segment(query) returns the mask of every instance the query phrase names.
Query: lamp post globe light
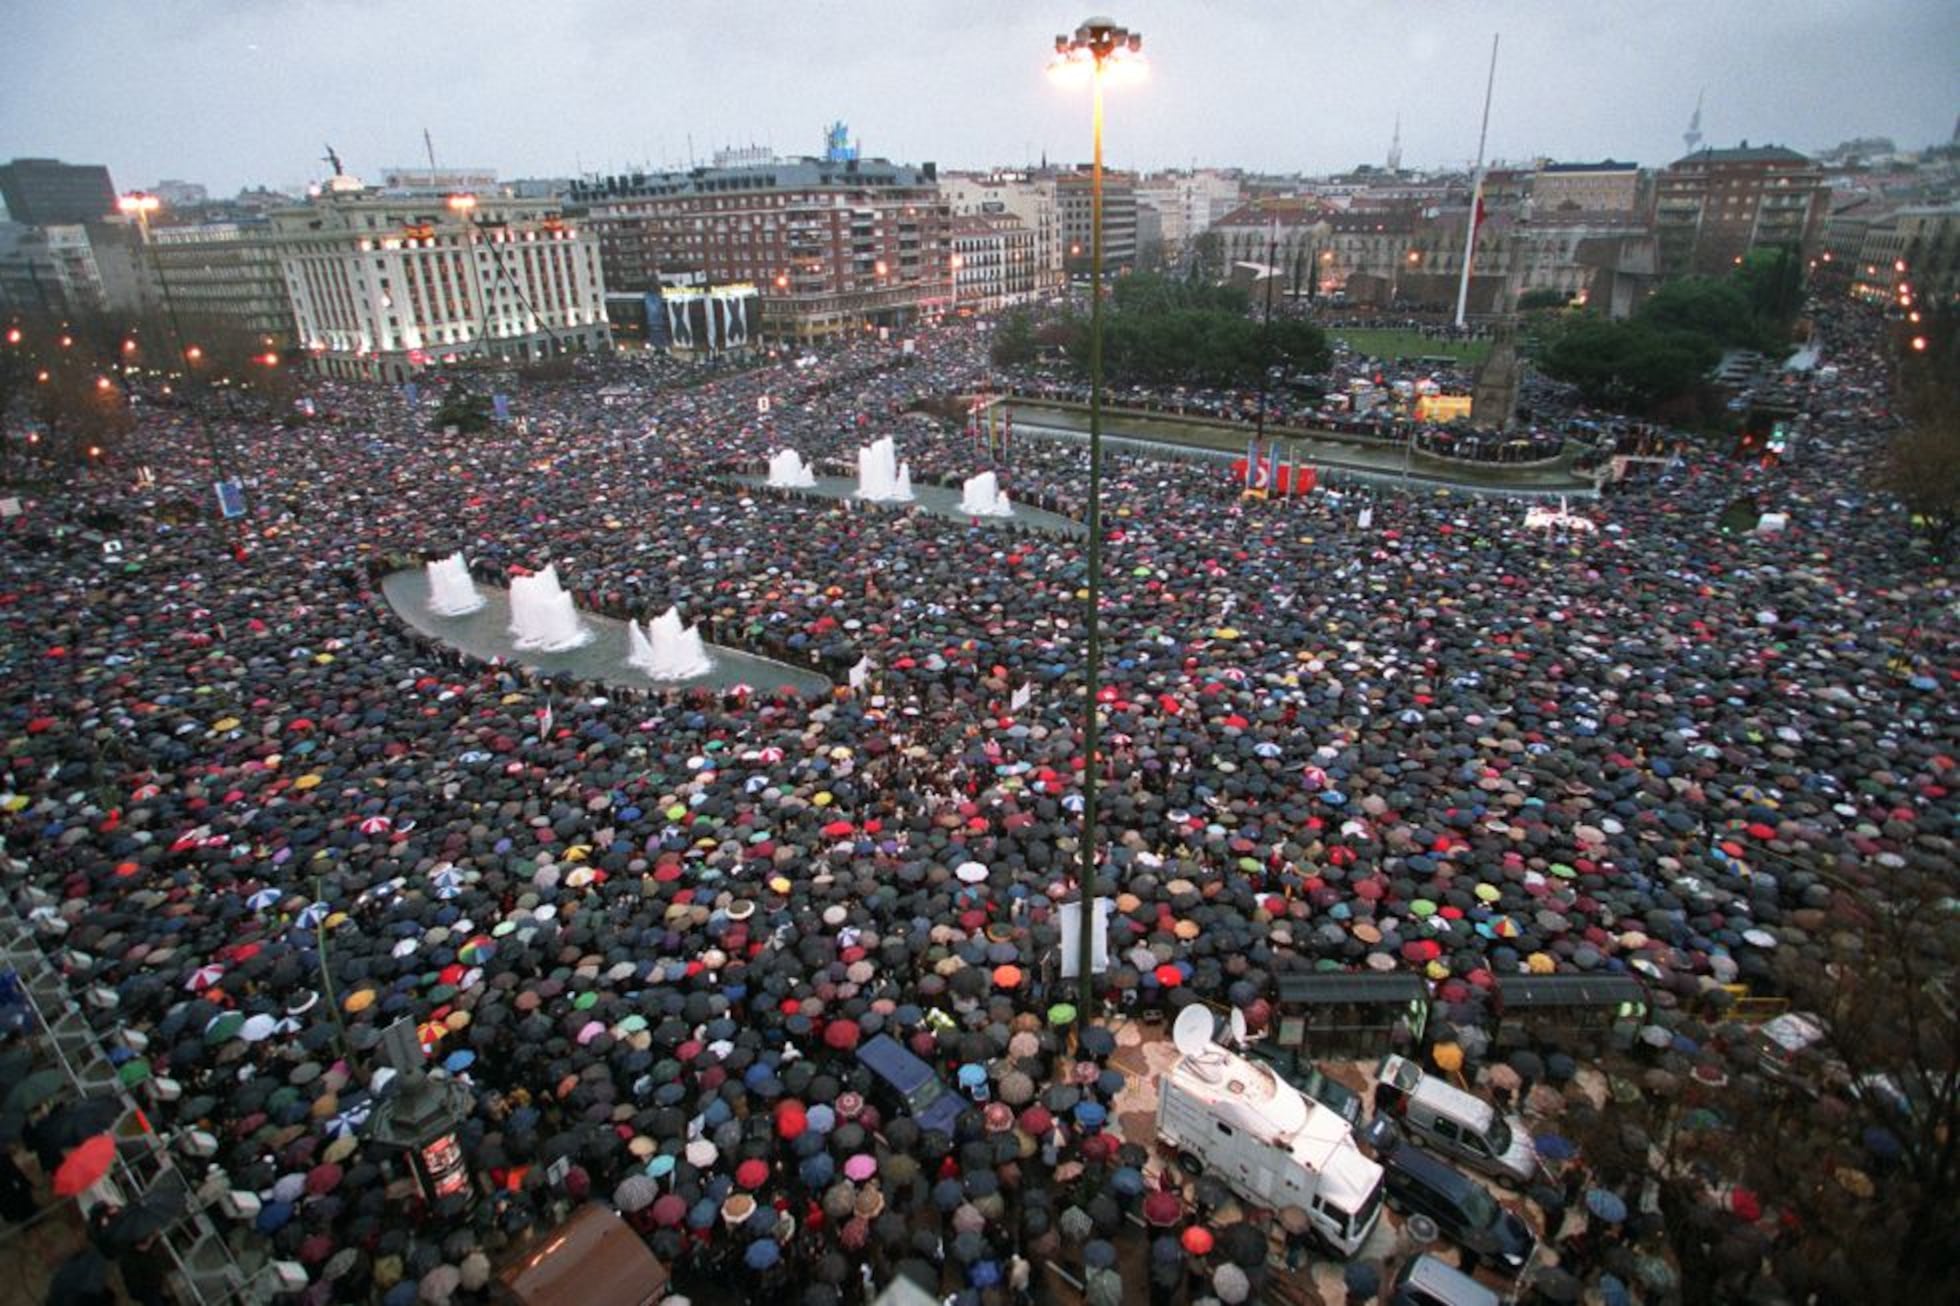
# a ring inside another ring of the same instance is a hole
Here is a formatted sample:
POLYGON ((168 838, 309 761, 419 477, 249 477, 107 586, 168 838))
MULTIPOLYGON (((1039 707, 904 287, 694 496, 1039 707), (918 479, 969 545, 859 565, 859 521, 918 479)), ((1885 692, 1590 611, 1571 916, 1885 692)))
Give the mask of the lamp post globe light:
POLYGON ((1103 294, 1103 92, 1107 76, 1135 78, 1143 72, 1141 34, 1123 28, 1105 16, 1085 19, 1072 34, 1056 36, 1050 72, 1059 78, 1076 79, 1086 75, 1092 84, 1091 269, 1089 480, 1087 528, 1088 542, 1088 575, 1085 609, 1086 668, 1083 707, 1083 819, 1079 853, 1080 914, 1078 918, 1078 1029, 1095 1018, 1094 956, 1098 834, 1101 546, 1100 496, 1101 470, 1103 294))

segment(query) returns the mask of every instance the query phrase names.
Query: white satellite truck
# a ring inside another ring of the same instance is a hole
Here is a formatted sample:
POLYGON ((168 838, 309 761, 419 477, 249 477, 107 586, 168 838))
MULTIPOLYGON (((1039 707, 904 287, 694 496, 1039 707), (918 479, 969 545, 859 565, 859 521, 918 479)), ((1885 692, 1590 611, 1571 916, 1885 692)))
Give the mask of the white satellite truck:
MULTIPOLYGON (((1196 1003, 1180 1015, 1172 1033, 1180 1058, 1160 1083, 1157 1134, 1177 1150, 1181 1164, 1191 1172, 1209 1171, 1247 1200, 1275 1210, 1296 1207, 1305 1212, 1313 1235, 1345 1257, 1365 1244, 1381 1215, 1384 1170, 1358 1150, 1349 1123, 1334 1111, 1306 1098, 1269 1068, 1214 1043, 1212 1012, 1196 1003)), ((1243 1040, 1243 1018, 1233 1012, 1234 1037, 1243 1040)))

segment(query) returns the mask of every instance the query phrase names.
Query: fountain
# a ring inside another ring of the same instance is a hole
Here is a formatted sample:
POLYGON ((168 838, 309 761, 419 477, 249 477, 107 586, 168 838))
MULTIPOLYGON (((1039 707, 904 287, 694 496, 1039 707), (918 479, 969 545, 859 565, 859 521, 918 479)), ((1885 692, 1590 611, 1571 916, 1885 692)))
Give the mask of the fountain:
POLYGON ((898 463, 894 442, 891 437, 883 437, 867 447, 860 448, 857 455, 859 488, 857 497, 874 502, 909 501, 913 499, 909 465, 898 463))
POLYGON ((487 601, 477 590, 463 554, 459 551, 445 558, 427 563, 425 568, 430 592, 428 607, 433 614, 446 617, 462 616, 481 610, 487 601))
POLYGON ((775 488, 813 488, 816 484, 816 478, 810 466, 804 463, 796 450, 784 449, 772 456, 769 462, 768 485, 775 488))
POLYGON ((514 647, 520 650, 550 652, 564 651, 585 644, 592 636, 580 621, 571 595, 561 585, 553 565, 534 575, 513 578, 509 588, 509 599, 512 616, 511 631, 514 647))
POLYGON ((1007 495, 999 490, 997 473, 988 470, 965 480, 962 489, 962 511, 970 515, 988 517, 1006 517, 1012 515, 1013 509, 1007 495))
POLYGON ((628 622, 629 646, 628 664, 656 680, 674 681, 690 679, 710 673, 714 664, 706 651, 698 627, 686 626, 676 608, 670 607, 664 614, 648 622, 644 634, 636 623, 628 622))

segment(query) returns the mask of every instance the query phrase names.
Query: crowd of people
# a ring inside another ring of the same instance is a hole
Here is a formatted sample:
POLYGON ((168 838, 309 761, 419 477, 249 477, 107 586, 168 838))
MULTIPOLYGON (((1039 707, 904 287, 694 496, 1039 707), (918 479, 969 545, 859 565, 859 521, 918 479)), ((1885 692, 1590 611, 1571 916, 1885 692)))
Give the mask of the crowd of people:
MULTIPOLYGON (((1800 467, 1758 468, 1701 456, 1597 510, 1597 536, 1553 541, 1523 529, 1518 505, 1442 495, 1343 497, 1251 504, 1216 470, 1113 455, 1104 473, 1103 756, 1081 747, 1084 553, 1078 540, 747 488, 729 479, 786 446, 823 465, 890 434, 919 480, 979 471, 974 443, 914 405, 985 383, 984 336, 963 324, 920 333, 913 353, 870 339, 691 385, 637 375, 633 361, 512 395, 523 428, 445 436, 394 388, 320 384, 315 421, 248 421, 148 408, 123 454, 4 521, 0 598, 6 886, 76 990, 113 996, 102 1030, 160 1126, 210 1129, 225 1184, 262 1195, 258 1234, 313 1276, 301 1302, 480 1301, 497 1255, 588 1197, 614 1202, 697 1297, 858 1302, 899 1273, 965 1301, 1027 1300, 1047 1259, 1100 1269, 1130 1210, 1146 1213, 1165 1264, 1227 1301, 1266 1272, 1217 1249, 1188 1192, 1155 1178, 1150 1139, 1119 1134, 1117 1040, 1077 1024, 1054 955, 1080 839, 1081 771, 1098 767, 1111 956, 1100 998, 1135 1015, 1206 1000, 1245 1008, 1258 1032, 1281 973, 1354 967, 1419 973, 1452 1025, 1476 1027, 1495 974, 1635 972, 1663 991, 1767 979, 1774 950, 1804 948, 1820 882, 1804 858, 1931 857, 1953 734, 1951 584, 1919 563, 1903 516, 1858 487, 1889 403, 1868 322, 1823 317, 1837 379, 1809 384, 1814 420, 1800 467), (636 617, 674 606, 724 637, 870 681, 817 699, 777 690, 632 692, 468 660, 410 629, 379 592, 377 572, 461 549, 485 579, 552 564, 592 609, 636 617), (398 1019, 475 1104, 459 1133, 477 1198, 430 1201, 361 1126, 392 1085, 375 1052, 398 1019), (898 1038, 970 1100, 953 1133, 924 1134, 880 1100, 854 1049, 881 1033, 898 1038), (1745 489, 1790 521, 1779 536, 1723 535, 1714 519, 1745 489), (243 479, 250 512, 237 523, 179 512, 225 470, 243 479)), ((999 472, 1013 499, 1082 509, 1089 473, 1081 445, 1018 440, 999 472)))

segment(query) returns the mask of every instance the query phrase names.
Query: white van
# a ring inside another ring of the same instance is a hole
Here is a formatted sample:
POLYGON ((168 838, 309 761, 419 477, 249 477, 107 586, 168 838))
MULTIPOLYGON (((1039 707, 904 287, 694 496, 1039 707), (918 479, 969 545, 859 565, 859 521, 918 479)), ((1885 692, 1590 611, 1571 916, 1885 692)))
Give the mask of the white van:
POLYGON ((1160 1081, 1157 1134, 1177 1149, 1183 1166, 1194 1171, 1208 1170, 1248 1201, 1276 1210, 1294 1206, 1306 1212, 1313 1234, 1343 1256, 1351 1255, 1365 1243, 1379 1220, 1383 1196, 1383 1170, 1357 1148, 1350 1125, 1337 1113, 1304 1097, 1264 1064, 1252 1061, 1211 1043, 1210 1012, 1194 1005, 1181 1016, 1174 1034, 1182 1057, 1160 1081))
POLYGON ((1488 1102, 1424 1072, 1409 1060, 1391 1053, 1378 1066, 1375 1112, 1395 1119, 1404 1131, 1423 1143, 1482 1172, 1522 1184, 1529 1183, 1540 1171, 1533 1141, 1520 1118, 1503 1116, 1488 1102))

